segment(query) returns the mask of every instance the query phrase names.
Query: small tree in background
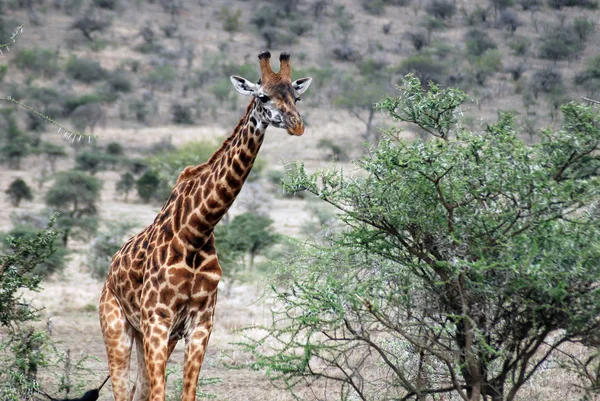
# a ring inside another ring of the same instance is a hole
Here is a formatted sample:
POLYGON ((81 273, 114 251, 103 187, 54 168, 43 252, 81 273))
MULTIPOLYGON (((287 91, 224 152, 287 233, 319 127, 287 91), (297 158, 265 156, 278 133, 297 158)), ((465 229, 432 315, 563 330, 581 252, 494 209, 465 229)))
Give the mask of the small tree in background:
POLYGON ((161 181, 159 176, 154 170, 150 169, 145 171, 143 175, 136 181, 136 188, 139 196, 144 202, 148 203, 152 198, 156 197, 161 181))
POLYGON ((66 247, 69 238, 73 235, 80 237, 85 237, 90 234, 93 234, 97 229, 97 210, 96 203, 99 199, 102 186, 102 182, 97 178, 80 171, 72 170, 57 173, 56 178, 52 186, 46 194, 46 205, 60 213, 57 222, 58 227, 63 231, 63 243, 66 247))
POLYGON ((86 262, 94 278, 102 281, 106 279, 112 258, 116 252, 120 249, 124 242, 125 238, 135 226, 132 222, 124 221, 109 223, 105 231, 101 232, 91 241, 90 252, 87 257, 86 262))
POLYGON ((119 180, 116 184, 116 192, 120 194, 124 194, 125 198, 124 199, 127 203, 129 193, 134 187, 136 183, 133 175, 129 172, 126 172, 121 175, 119 180))
POLYGON ((33 194, 31 189, 23 179, 18 178, 13 181, 5 192, 8 195, 12 205, 15 207, 19 207, 21 200, 33 200, 33 194))
POLYGON ((224 275, 229 279, 228 290, 229 291, 234 280, 242 271, 253 268, 256 256, 260 255, 279 240, 279 236, 275 234, 272 226, 273 220, 267 216, 253 212, 247 212, 236 216, 229 222, 219 224, 215 229, 215 241, 220 250, 219 257, 223 266, 224 275))
POLYGON ((529 146, 520 140, 511 115, 503 113, 482 132, 466 132, 455 122, 465 94, 455 89, 442 90, 433 85, 426 93, 417 79, 408 76, 396 97, 387 97, 379 106, 396 120, 415 124, 433 136, 428 142, 399 140, 399 130, 392 129, 373 151, 356 163, 362 171, 353 177, 329 170, 310 175, 299 165, 287 184, 288 191, 308 191, 336 208, 344 228, 327 239, 325 245, 311 244, 279 264, 281 271, 276 280, 272 324, 264 327, 265 335, 247 344, 256 359, 254 366, 266 368, 271 379, 292 391, 297 384, 308 385, 318 399, 322 388, 339 399, 385 400, 396 399, 430 400, 435 395, 471 401, 514 401, 526 382, 544 367, 559 366, 565 359, 559 348, 570 341, 597 346, 600 327, 600 264, 600 113, 578 103, 563 106, 564 124, 560 131, 544 130, 541 143, 529 146))
POLYGON ((58 145, 50 142, 42 141, 39 150, 43 155, 45 155, 47 160, 50 165, 50 168, 53 173, 56 171, 56 163, 59 158, 63 158, 68 157, 64 146, 58 145))

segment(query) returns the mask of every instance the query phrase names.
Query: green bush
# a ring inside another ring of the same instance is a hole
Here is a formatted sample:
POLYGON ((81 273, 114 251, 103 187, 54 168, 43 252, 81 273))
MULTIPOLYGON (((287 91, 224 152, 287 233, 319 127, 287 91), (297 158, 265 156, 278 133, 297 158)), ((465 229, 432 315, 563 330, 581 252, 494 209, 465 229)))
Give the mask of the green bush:
POLYGON ((152 170, 147 170, 136 182, 136 188, 139 196, 144 202, 148 203, 151 199, 155 198, 158 192, 161 181, 158 173, 152 170))
POLYGON ((425 5, 425 10, 428 14, 437 19, 444 20, 451 18, 455 14, 457 10, 456 5, 453 1, 447 0, 430 0, 426 6, 425 5))
POLYGON ((223 26, 223 30, 230 33, 234 33, 240 31, 241 28, 240 23, 240 19, 242 14, 240 9, 238 7, 234 12, 227 6, 223 6, 220 10, 218 17, 218 19, 222 22, 223 26))
POLYGON ((22 200, 33 200, 33 194, 31 189, 26 183, 23 179, 18 178, 11 182, 8 188, 5 192, 9 197, 11 203, 14 207, 18 207, 22 200))
POLYGON ((119 4, 119 0, 92 0, 92 3, 96 6, 100 8, 111 10, 115 10, 118 8, 119 4))
POLYGON ((130 93, 132 89, 132 85, 131 80, 132 79, 126 71, 121 69, 118 69, 109 73, 106 80, 110 91, 115 92, 126 93, 130 93))
POLYGON ((554 61, 567 60, 578 57, 583 51, 585 47, 585 43, 580 38, 578 34, 572 27, 554 26, 546 30, 540 39, 539 52, 539 56, 540 58, 554 61))
POLYGON ((104 281, 106 279, 112 258, 116 252, 120 249, 127 238, 131 233, 131 229, 135 227, 133 223, 126 221, 120 221, 115 223, 108 223, 107 228, 94 237, 90 244, 89 252, 86 259, 86 263, 93 277, 100 281, 104 281))
POLYGON ((411 73, 418 77, 422 82, 427 83, 432 82, 439 83, 443 83, 446 77, 447 71, 447 64, 433 58, 429 55, 425 54, 421 54, 408 57, 397 67, 397 72, 403 75, 411 73))
POLYGON ((170 91, 176 81, 178 76, 176 68, 172 65, 166 64, 167 65, 158 66, 149 72, 144 79, 145 83, 150 86, 151 91, 157 90, 166 91, 170 91))
POLYGON ((547 2, 550 7, 557 9, 564 7, 579 7, 597 10, 598 6, 598 2, 594 0, 548 0, 547 2))
POLYGON ((552 68, 547 68, 547 69, 535 71, 530 80, 528 85, 534 96, 537 99, 539 93, 550 94, 563 90, 563 79, 560 71, 552 68))
POLYGON ((497 48, 496 44, 491 38, 488 33, 479 29, 471 29, 465 34, 464 39, 466 46, 468 55, 473 56, 481 56, 486 52, 497 48))
MULTIPOLYGON (((66 265, 66 261, 69 251, 63 246, 58 238, 56 238, 53 243, 54 252, 43 261, 37 264, 28 274, 45 278, 54 273, 59 273, 63 271, 66 265)), ((3 235, 3 245, 6 247, 10 246, 11 240, 26 241, 34 241, 41 230, 36 226, 26 224, 24 225, 17 225, 8 232, 3 235)))
POLYGON ((48 49, 41 49, 36 47, 31 49, 25 49, 17 51, 14 60, 15 64, 19 69, 32 72, 50 78, 54 77, 59 70, 58 59, 58 53, 48 49))
POLYGON ((361 5, 364 10, 369 14, 374 15, 382 15, 385 11, 385 1, 383 0, 361 0, 361 5))
POLYGON ((512 54, 516 56, 524 56, 528 54, 530 48, 530 44, 529 40, 525 37, 520 36, 516 36, 508 43, 508 47, 512 50, 512 54))
POLYGON ((172 103, 171 108, 172 122, 176 124, 182 124, 189 125, 194 124, 193 114, 194 112, 194 106, 177 102, 173 104, 172 103))
POLYGON ((68 76, 76 80, 86 83, 91 83, 105 79, 108 75, 107 71, 103 68, 98 61, 94 60, 77 58, 76 56, 71 56, 67 62, 65 71, 68 76))

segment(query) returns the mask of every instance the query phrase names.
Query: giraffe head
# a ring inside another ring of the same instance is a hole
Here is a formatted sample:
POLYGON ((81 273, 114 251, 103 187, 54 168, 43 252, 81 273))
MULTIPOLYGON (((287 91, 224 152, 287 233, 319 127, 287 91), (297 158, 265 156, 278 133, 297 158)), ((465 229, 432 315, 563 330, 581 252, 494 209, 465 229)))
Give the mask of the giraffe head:
POLYGON ((267 51, 263 51, 258 56, 261 69, 261 78, 257 84, 239 76, 231 76, 230 78, 236 90, 242 94, 253 96, 256 100, 257 110, 265 121, 277 127, 286 129, 289 135, 302 135, 304 131, 304 123, 296 107, 296 103, 300 100, 300 96, 310 85, 312 78, 302 78, 291 82, 291 74, 290 57, 289 53, 280 53, 280 70, 276 73, 271 69, 270 60, 271 54, 267 51))

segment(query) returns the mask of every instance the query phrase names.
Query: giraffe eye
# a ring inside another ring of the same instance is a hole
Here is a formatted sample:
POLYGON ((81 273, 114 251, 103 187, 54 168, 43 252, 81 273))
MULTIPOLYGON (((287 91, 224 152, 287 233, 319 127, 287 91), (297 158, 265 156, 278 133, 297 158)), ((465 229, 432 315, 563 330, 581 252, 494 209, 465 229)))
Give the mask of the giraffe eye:
POLYGON ((263 94, 261 95, 258 96, 258 97, 261 102, 264 103, 268 102, 270 99, 270 97, 263 94))

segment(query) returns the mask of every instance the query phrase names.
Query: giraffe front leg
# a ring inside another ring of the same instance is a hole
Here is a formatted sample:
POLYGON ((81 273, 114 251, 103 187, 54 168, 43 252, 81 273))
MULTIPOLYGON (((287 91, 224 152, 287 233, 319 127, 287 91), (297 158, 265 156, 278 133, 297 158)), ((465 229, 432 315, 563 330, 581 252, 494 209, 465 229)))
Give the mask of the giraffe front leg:
POLYGON ((133 343, 134 329, 125 318, 124 314, 113 293, 105 286, 101 296, 99 307, 100 320, 103 337, 106 349, 113 392, 115 401, 128 401, 128 380, 131 351, 133 343))
POLYGON ((199 375, 212 329, 213 323, 213 310, 208 310, 203 313, 200 319, 201 323, 191 334, 186 340, 184 367, 184 375, 182 401, 195 401, 196 396, 196 392, 199 375))
POLYGON ((143 344, 146 369, 150 386, 150 401, 165 401, 165 384, 166 366, 169 353, 169 334, 168 325, 157 317, 149 318, 148 324, 144 325, 143 329, 144 340, 143 344))

